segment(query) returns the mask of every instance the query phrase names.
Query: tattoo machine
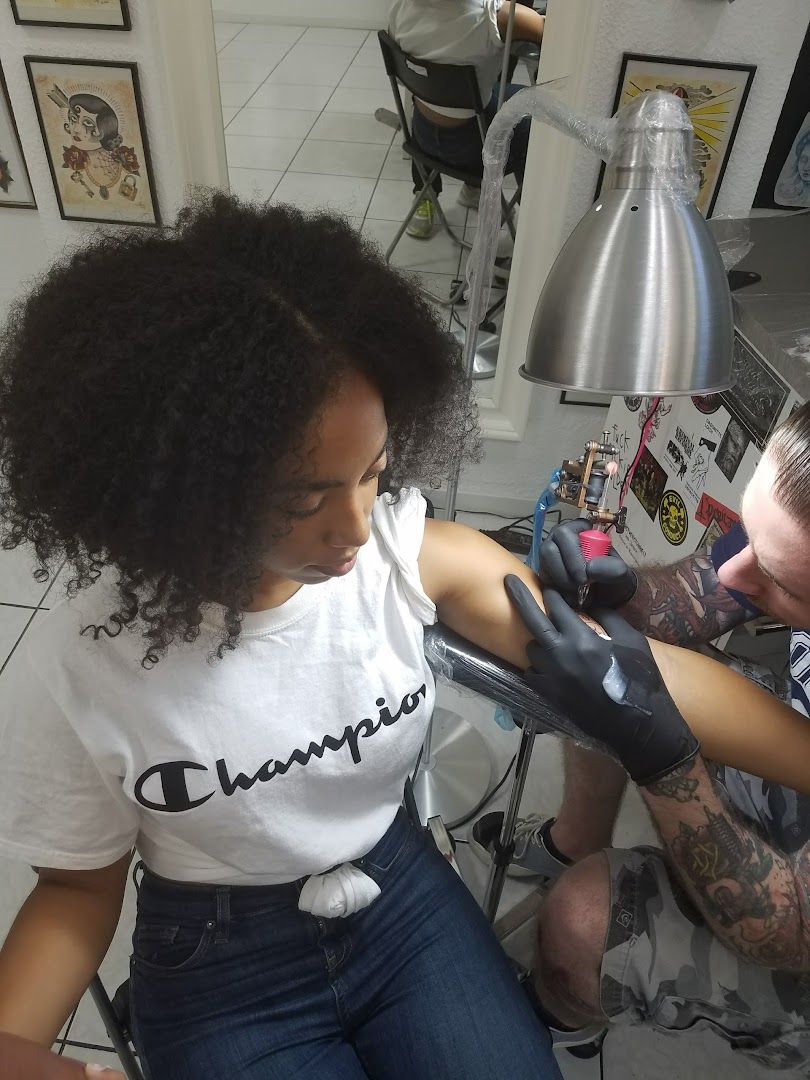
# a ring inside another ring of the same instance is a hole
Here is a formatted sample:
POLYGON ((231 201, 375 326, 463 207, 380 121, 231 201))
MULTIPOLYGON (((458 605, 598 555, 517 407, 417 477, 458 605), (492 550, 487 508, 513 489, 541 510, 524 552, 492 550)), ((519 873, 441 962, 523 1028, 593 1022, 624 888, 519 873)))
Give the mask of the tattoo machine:
MULTIPOLYGON (((579 534, 583 555, 586 561, 609 553, 611 542, 607 531, 614 526, 618 534, 625 530, 626 508, 622 507, 614 513, 606 507, 610 479, 617 474, 619 466, 616 459, 620 449, 609 442, 609 431, 604 430, 601 441, 588 441, 581 456, 575 460, 564 460, 560 468, 556 492, 558 499, 582 510, 593 527, 579 534)), ((578 589, 578 606, 582 609, 587 601, 590 586, 587 582, 578 589)))

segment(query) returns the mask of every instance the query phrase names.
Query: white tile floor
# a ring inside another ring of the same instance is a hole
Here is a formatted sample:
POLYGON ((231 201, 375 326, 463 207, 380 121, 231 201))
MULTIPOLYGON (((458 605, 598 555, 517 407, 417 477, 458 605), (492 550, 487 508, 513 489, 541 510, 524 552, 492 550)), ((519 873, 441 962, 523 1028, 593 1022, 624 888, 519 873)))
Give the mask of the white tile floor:
MULTIPOLYGON (((364 31, 229 23, 216 26, 223 104, 232 189, 248 197, 291 201, 306 209, 327 206, 345 213, 370 240, 385 245, 403 218, 411 198, 410 167, 403 159, 392 130, 374 120, 374 109, 392 105, 374 34, 364 31)), ((618 1029, 610 1034, 604 1050, 604 1076, 612 1080, 651 1080, 663 1076, 676 1080, 754 1080, 765 1075, 734 1055, 712 1035, 691 1033, 673 1041, 648 1031, 618 1029)), ((31 563, 26 553, 0 551, 0 710, 2 706, 2 670, 34 621, 63 594, 64 579, 39 585, 31 576, 31 563)), ((396 265, 418 276, 423 284, 444 296, 464 263, 460 252, 442 233, 425 242, 405 237, 396 252, 396 265)), ((553 814, 561 795, 560 749, 555 738, 539 737, 524 800, 525 809, 553 814)), ((467 715, 491 746, 498 770, 504 769, 516 748, 515 732, 505 733, 493 722, 491 705, 443 686, 440 691, 442 703, 467 715)), ((0 860, 0 940, 4 937, 34 878, 27 867, 0 860)), ((134 896, 129 886, 119 928, 100 973, 111 991, 128 976, 129 936, 134 920, 134 896)), ((651 827, 637 793, 630 792, 617 828, 617 842, 626 844, 652 841, 651 827)), ((86 996, 63 1036, 77 1043, 109 1045, 93 1003, 86 996)), ((598 1061, 580 1061, 563 1052, 558 1058, 566 1080, 595 1080, 600 1075, 598 1061)), ((475 228, 475 214, 455 204, 458 185, 446 185, 443 206, 460 228, 475 228)), ((461 845, 458 858, 470 887, 480 894, 485 882, 485 869, 461 845)), ((110 1050, 70 1046, 67 1052, 77 1058, 115 1063, 110 1050)), ((505 895, 506 907, 526 895, 527 887, 509 882, 505 895)), ((477 514, 466 519, 478 528, 492 523, 477 514)), ((505 804, 505 791, 493 805, 505 804)))
MULTIPOLYGON (((306 210, 323 208, 344 214, 364 234, 384 249, 390 243, 413 198, 410 163, 403 159, 396 133, 373 117, 377 107, 395 108, 374 31, 278 26, 222 22, 216 28, 222 101, 231 187, 240 197, 290 202, 306 210)), ((449 297, 453 279, 463 270, 467 253, 437 229, 429 242, 404 237, 391 259, 397 267, 413 272, 436 296, 449 297)), ((478 214, 459 205, 456 200, 461 184, 445 180, 441 202, 450 223, 469 241, 478 214)), ((436 308, 447 325, 452 318, 448 308, 436 308)), ((527 75, 519 67, 517 79, 527 75)))

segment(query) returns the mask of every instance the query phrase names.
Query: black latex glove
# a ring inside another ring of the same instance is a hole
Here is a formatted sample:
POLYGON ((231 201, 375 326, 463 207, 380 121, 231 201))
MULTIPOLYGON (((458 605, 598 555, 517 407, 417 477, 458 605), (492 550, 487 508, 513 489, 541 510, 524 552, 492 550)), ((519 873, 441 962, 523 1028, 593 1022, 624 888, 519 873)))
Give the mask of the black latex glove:
POLYGON ((643 786, 663 777, 696 755, 700 746, 666 689, 646 639, 613 610, 602 608, 591 613, 610 636, 607 640, 588 627, 553 589, 543 590, 547 614, 540 609, 526 585, 513 574, 505 578, 506 589, 535 640, 526 647, 531 666, 523 675, 528 684, 590 736, 611 747, 636 783, 643 786))
POLYGON ((539 575, 541 582, 560 592, 571 605, 576 604, 580 587, 590 582, 589 606, 619 608, 631 599, 637 588, 637 575, 611 548, 611 553, 586 562, 580 546, 579 533, 592 527, 584 518, 558 523, 540 546, 539 575))

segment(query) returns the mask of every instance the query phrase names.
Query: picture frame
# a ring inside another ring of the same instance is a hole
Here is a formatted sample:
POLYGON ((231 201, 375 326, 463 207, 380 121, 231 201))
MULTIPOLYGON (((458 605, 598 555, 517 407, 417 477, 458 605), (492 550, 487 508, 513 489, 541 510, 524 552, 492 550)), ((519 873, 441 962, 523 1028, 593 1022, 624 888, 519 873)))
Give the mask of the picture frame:
POLYGON ((19 25, 36 25, 53 27, 126 31, 132 30, 127 0, 10 0, 15 23, 19 25))
POLYGON ((588 407, 608 408, 612 399, 610 395, 587 391, 580 391, 562 390, 560 394, 559 403, 563 405, 576 405, 588 407))
POLYGON ((810 208, 810 28, 809 24, 795 67, 775 130, 753 203, 754 208, 797 210, 810 208))
POLYGON ((161 224, 142 103, 136 62, 28 56, 24 57, 60 213, 63 219, 113 224, 155 226, 161 224))
MULTIPOLYGON (((630 53, 623 53, 612 113, 640 93, 655 89, 669 90, 684 99, 695 130, 695 164, 700 177, 700 187, 696 201, 697 207, 706 218, 710 217, 714 208, 756 71, 755 65, 630 53)), ((594 199, 599 197, 604 180, 606 165, 602 162, 594 199)))
POLYGON ((0 209, 8 208, 19 209, 36 209, 36 202, 21 144, 2 67, 0 65, 0 209))

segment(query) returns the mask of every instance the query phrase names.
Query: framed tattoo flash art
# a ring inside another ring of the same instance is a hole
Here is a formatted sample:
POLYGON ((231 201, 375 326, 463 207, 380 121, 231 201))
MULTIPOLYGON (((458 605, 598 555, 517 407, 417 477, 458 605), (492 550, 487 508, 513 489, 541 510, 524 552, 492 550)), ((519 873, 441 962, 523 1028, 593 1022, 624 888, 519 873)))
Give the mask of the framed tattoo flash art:
MULTIPOLYGON (((738 423, 744 434, 748 434, 759 450, 763 449, 788 399, 789 388, 739 331, 735 328, 731 388, 720 395, 725 406, 738 423)), ((742 454, 747 446, 747 442, 740 453, 742 454)))
POLYGON ((0 208, 12 208, 35 209, 36 205, 21 146, 2 69, 0 67, 0 208))
MULTIPOLYGON (((639 94, 658 89, 669 91, 684 100, 694 128, 694 163, 699 175, 699 190, 696 202, 698 208, 707 218, 712 213, 756 68, 751 65, 659 57, 627 53, 623 57, 613 112, 639 94)), ((601 190, 605 167, 603 162, 598 181, 596 197, 601 190)))
POLYGON ((810 207, 810 26, 808 26, 767 157, 753 205, 757 207, 797 209, 810 207))
POLYGON ((131 30, 127 0, 10 0, 16 24, 24 25, 42 25, 88 29, 131 30))
POLYGON ((126 224, 155 225, 160 222, 140 98, 137 70, 135 63, 26 57, 26 63, 61 215, 66 219, 126 224))

